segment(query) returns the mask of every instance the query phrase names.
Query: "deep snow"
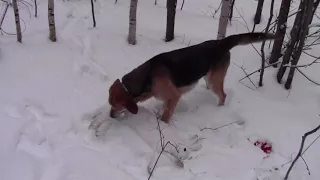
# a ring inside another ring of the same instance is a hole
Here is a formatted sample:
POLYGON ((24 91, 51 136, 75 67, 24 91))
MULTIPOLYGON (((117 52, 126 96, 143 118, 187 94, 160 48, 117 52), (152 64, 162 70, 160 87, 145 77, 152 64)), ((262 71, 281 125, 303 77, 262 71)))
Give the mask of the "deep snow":
MULTIPOLYGON (((113 0, 99 0, 95 3, 97 23, 97 28, 92 29, 90 1, 55 1, 58 42, 53 43, 48 40, 47 16, 46 12, 47 4, 45 0, 39 0, 39 18, 34 18, 25 6, 20 5, 20 14, 26 24, 22 44, 17 43, 15 36, 2 35, 0 39, 1 46, 0 67, 0 180, 7 180, 111 180, 148 179, 148 167, 154 163, 159 151, 159 133, 157 129, 157 122, 153 111, 161 107, 160 103, 153 99, 141 104, 138 115, 129 115, 121 120, 108 119, 108 89, 112 82, 138 65, 158 53, 216 38, 219 12, 213 20, 211 13, 219 6, 220 0, 186 0, 183 11, 177 10, 176 25, 176 39, 169 43, 164 43, 166 12, 164 0, 159 0, 156 7, 153 0, 139 0, 138 12, 137 45, 131 46, 127 44, 129 1, 119 0, 115 6, 113 0)), ((223 107, 217 107, 217 98, 205 88, 203 79, 195 89, 181 99, 170 125, 160 122, 166 141, 170 141, 188 150, 179 154, 184 163, 184 168, 177 167, 168 154, 163 155, 154 172, 152 179, 233 180, 277 180, 282 178, 289 166, 288 162, 297 153, 302 135, 319 124, 320 88, 311 83, 297 72, 291 91, 285 91, 282 85, 277 84, 274 77, 276 70, 272 68, 266 70, 264 86, 256 89, 247 79, 239 83, 239 79, 246 75, 238 66, 242 66, 248 73, 260 68, 260 57, 250 45, 233 48, 232 53, 232 61, 226 79, 227 104, 223 107), (266 140, 272 143, 273 151, 269 156, 252 144, 256 140, 266 140), (233 122, 237 122, 215 131, 201 129, 206 127, 215 128, 233 122)), ((304 162, 300 159, 289 176, 293 180, 319 180, 320 157, 319 153, 320 143, 317 142, 303 155, 312 175, 308 175, 304 162)), ((250 0, 242 1, 237 0, 236 6, 250 28, 257 1, 250 0)), ((228 27, 228 34, 247 32, 244 22, 235 9, 232 25, 228 27)), ((15 29, 11 7, 3 25, 4 30, 12 33, 15 29)), ((320 81, 320 75, 316 65, 301 69, 313 79, 320 81)), ((265 0, 262 24, 257 26, 257 31, 264 29, 268 17, 270 0, 265 0)), ((308 56, 303 55, 300 64, 311 62, 308 56)), ((306 146, 319 135, 319 132, 309 137, 306 146)), ((251 77, 257 87, 258 73, 251 77)), ((309 51, 318 57, 318 47, 309 51)), ((280 2, 276 2, 275 11, 278 12, 280 2)), ((259 51, 261 44, 254 44, 259 51)))

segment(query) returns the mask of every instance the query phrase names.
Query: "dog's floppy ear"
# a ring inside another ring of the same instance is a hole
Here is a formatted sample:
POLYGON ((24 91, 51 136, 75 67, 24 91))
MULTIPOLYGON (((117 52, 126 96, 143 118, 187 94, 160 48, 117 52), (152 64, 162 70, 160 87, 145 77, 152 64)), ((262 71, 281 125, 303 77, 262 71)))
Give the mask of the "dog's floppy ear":
POLYGON ((138 107, 136 103, 130 98, 131 99, 127 99, 126 103, 124 105, 127 110, 133 114, 137 114, 138 112, 138 107))

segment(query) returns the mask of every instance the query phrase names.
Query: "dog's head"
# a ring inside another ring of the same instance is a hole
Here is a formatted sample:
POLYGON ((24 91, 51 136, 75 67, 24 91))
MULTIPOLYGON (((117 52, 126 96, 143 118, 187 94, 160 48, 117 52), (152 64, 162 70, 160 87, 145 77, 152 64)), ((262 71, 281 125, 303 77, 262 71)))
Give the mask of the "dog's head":
POLYGON ((137 105, 134 101, 129 95, 128 93, 124 88, 119 79, 117 79, 111 86, 109 90, 109 103, 111 106, 110 116, 113 118, 117 115, 115 114, 125 109, 134 114, 137 114, 138 110, 138 106, 137 105))

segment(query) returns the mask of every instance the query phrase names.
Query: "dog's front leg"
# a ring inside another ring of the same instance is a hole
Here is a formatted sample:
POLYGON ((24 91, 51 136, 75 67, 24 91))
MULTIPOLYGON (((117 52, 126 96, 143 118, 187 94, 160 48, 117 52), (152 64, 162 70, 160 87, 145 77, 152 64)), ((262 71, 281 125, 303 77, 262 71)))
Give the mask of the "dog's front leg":
POLYGON ((154 77, 153 82, 152 89, 153 93, 157 99, 161 99, 164 103, 164 111, 161 117, 161 121, 168 122, 172 115, 180 98, 181 94, 177 88, 173 83, 169 75, 165 73, 159 75, 154 77))
POLYGON ((173 112, 174 112, 176 107, 179 100, 179 97, 175 97, 177 98, 166 100, 164 103, 164 111, 162 115, 161 120, 167 123, 168 123, 169 120, 172 116, 173 112))

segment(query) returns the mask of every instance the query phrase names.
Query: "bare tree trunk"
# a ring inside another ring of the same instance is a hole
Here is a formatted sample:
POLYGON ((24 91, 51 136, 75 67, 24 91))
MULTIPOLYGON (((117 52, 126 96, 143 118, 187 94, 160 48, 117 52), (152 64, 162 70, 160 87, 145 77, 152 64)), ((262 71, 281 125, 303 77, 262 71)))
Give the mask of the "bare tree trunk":
POLYGON ((173 40, 174 38, 174 32, 175 22, 175 18, 176 10, 177 0, 167 0, 167 5, 166 3, 167 9, 167 17, 166 34, 165 41, 168 42, 173 40))
POLYGON ((263 8, 264 0, 259 0, 258 2, 256 11, 254 19, 254 24, 259 24, 261 20, 261 16, 263 8))
POLYGON ((115 0, 115 4, 117 4, 118 0, 115 0))
POLYGON ((94 8, 94 4, 93 0, 91 0, 91 7, 92 15, 93 23, 93 27, 96 27, 96 22, 94 8))
POLYGON ((35 17, 37 17, 38 13, 37 0, 34 0, 35 12, 35 17))
MULTIPOLYGON (((264 49, 266 40, 265 39, 262 43, 261 50, 261 54, 262 58, 261 67, 260 75, 259 86, 262 87, 263 85, 263 78, 265 66, 265 58, 264 49)), ((270 14, 266 28, 265 33, 268 33, 272 18, 273 18, 274 1, 275 0, 271 0, 270 10, 270 14)))
MULTIPOLYGON (((286 32, 288 15, 290 10, 290 4, 292 0, 282 0, 281 6, 278 19, 276 34, 282 37, 280 38, 282 39, 276 40, 275 39, 274 44, 272 50, 271 56, 269 62, 271 64, 272 64, 278 61, 278 60, 281 56, 281 51, 286 32)), ((277 65, 273 66, 276 67, 277 65)))
POLYGON ((136 44, 136 18, 137 10, 138 0, 131 0, 130 4, 129 21, 129 27, 128 42, 129 44, 134 45, 136 44))
POLYGON ((222 0, 222 4, 220 17, 219 21, 218 34, 217 39, 220 39, 225 38, 227 29, 228 22, 228 18, 230 13, 231 0, 222 0))
POLYGON ((54 42, 56 41, 56 31, 55 26, 54 11, 54 0, 48 0, 48 14, 49 30, 49 39, 54 42))
POLYGON ((155 0, 154 5, 157 5, 157 0, 155 0))
POLYGON ((232 19, 233 15, 233 11, 235 2, 235 0, 232 0, 230 10, 229 18, 230 24, 232 19))
MULTIPOLYGON (((298 38, 297 46, 294 50, 292 58, 293 58, 291 63, 293 66, 297 65, 298 62, 300 58, 305 42, 306 36, 307 36, 310 22, 311 18, 312 20, 313 10, 313 0, 312 1, 310 0, 308 1, 304 0, 306 1, 305 8, 300 27, 301 27, 299 35, 299 40, 298 38)), ((296 67, 291 67, 289 72, 287 80, 285 84, 285 88, 290 90, 294 74, 296 67)))
POLYGON ((301 1, 299 6, 297 15, 296 15, 293 27, 290 33, 290 39, 286 46, 286 50, 280 67, 277 74, 277 79, 278 83, 281 83, 283 76, 286 70, 286 66, 284 66, 284 65, 289 63, 294 49, 296 47, 297 41, 299 37, 299 33, 302 27, 301 28, 303 16, 304 12, 305 13, 304 8, 307 0, 302 0, 304 1, 301 1))
POLYGON ((12 4, 15 18, 16 29, 17 37, 17 41, 21 43, 22 43, 22 37, 21 30, 20 21, 19 10, 17 4, 17 0, 12 0, 12 4))
POLYGON ((185 2, 185 0, 183 0, 182 3, 180 10, 182 10, 184 6, 185 2))

